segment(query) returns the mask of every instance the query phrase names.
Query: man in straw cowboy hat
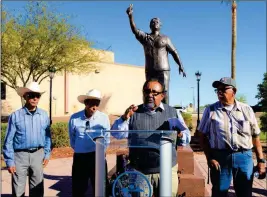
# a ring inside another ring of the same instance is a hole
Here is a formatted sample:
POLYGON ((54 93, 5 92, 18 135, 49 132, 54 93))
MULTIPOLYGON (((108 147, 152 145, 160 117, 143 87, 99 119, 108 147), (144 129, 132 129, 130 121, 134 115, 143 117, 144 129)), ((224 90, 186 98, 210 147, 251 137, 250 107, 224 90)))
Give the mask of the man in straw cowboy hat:
MULTIPOLYGON (((72 170, 72 196, 76 197, 80 197, 85 196, 88 186, 88 179, 90 178, 92 188, 94 197, 95 191, 95 152, 96 148, 94 138, 98 135, 96 131, 106 130, 110 130, 110 124, 109 117, 105 114, 97 110, 101 101, 101 92, 95 89, 91 89, 87 94, 78 96, 78 101, 85 105, 85 109, 82 110, 72 115, 69 121, 69 130, 70 142, 71 146, 74 150, 74 154, 72 170)), ((110 141, 110 134, 105 132, 105 144, 107 145, 110 141)))
POLYGON ((41 91, 38 82, 33 82, 24 87, 18 88, 17 93, 26 100, 26 104, 21 108, 11 114, 9 118, 3 149, 3 154, 9 172, 12 176, 12 196, 25 196, 25 189, 27 174, 29 175, 29 196, 44 196, 43 169, 48 163, 50 155, 51 138, 50 129, 50 122, 47 113, 43 110, 37 107, 39 101, 41 96, 44 92, 41 91))

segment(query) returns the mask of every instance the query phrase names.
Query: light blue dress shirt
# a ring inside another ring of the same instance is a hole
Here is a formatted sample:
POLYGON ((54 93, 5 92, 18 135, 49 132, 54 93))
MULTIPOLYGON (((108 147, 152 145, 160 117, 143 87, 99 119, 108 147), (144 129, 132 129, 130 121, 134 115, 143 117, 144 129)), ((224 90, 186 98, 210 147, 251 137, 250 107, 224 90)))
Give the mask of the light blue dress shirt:
POLYGON ((85 114, 85 110, 82 110, 72 115, 69 121, 69 134, 71 147, 73 148, 75 153, 82 153, 95 152, 96 145, 94 139, 94 138, 98 137, 102 135, 104 136, 105 148, 110 142, 110 134, 109 132, 105 132, 106 130, 110 130, 110 124, 109 117, 105 114, 99 111, 95 112, 92 117, 88 118, 87 118, 85 114))
MULTIPOLYGON (((178 118, 172 118, 168 119, 168 120, 170 127, 170 128, 177 127, 183 134, 182 138, 177 142, 178 144, 176 145, 184 146, 188 145, 190 143, 191 139, 191 135, 190 131, 186 125, 182 116, 178 110, 177 109, 177 114, 178 118)), ((121 117, 117 119, 112 126, 111 130, 121 130, 128 131, 129 129, 129 119, 125 121, 124 121, 121 117)), ((111 132, 111 135, 116 138, 118 139, 127 138, 128 136, 128 132, 111 132)), ((164 107, 162 103, 161 103, 159 107, 163 110, 164 110, 164 107)), ((157 113, 154 111, 149 111, 149 113, 157 113)))
POLYGON ((43 109, 37 108, 34 114, 28 111, 27 107, 24 107, 12 113, 9 118, 8 123, 5 139, 3 147, 3 153, 5 161, 8 167, 15 166, 14 159, 14 150, 26 149, 30 149, 40 147, 44 147, 44 152, 45 156, 44 159, 48 159, 50 156, 51 144, 50 121, 48 115, 43 109))

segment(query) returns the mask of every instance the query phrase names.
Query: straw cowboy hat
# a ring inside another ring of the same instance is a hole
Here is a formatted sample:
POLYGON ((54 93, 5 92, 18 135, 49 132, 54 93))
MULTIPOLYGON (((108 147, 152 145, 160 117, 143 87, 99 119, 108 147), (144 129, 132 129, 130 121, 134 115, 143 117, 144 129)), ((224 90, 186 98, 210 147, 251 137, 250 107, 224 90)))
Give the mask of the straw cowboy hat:
POLYGON ((93 89, 91 90, 90 90, 85 94, 87 95, 79 95, 77 98, 80 103, 84 104, 84 101, 87 99, 94 99, 101 100, 101 92, 99 90, 93 89))
POLYGON ((30 92, 34 92, 42 94, 46 91, 41 92, 43 91, 40 90, 40 87, 38 83, 36 82, 32 82, 28 84, 27 83, 26 87, 19 87, 17 90, 17 94, 22 97, 22 95, 23 97, 25 93, 30 92))

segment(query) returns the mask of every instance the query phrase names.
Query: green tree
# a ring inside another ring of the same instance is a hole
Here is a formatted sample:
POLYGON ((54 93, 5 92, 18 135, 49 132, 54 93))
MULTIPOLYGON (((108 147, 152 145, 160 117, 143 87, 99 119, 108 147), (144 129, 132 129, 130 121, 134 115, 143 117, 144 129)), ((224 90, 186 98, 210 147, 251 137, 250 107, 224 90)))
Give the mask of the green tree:
POLYGON ((96 69, 96 63, 99 59, 99 53, 92 49, 92 43, 86 40, 79 31, 78 28, 68 23, 69 17, 56 12, 49 9, 46 3, 40 2, 30 2, 26 5, 24 13, 2 11, 2 30, 1 34, 2 38, 2 48, 1 53, 2 57, 1 72, 2 77, 1 80, 6 83, 6 85, 16 90, 20 85, 24 86, 30 81, 35 81, 40 83, 49 76, 48 71, 53 68, 57 72, 87 73, 96 69))
POLYGON ((262 116, 260 117, 261 123, 261 127, 262 131, 267 132, 267 112, 266 114, 267 110, 267 73, 265 73, 263 78, 263 82, 260 84, 258 84, 258 93, 255 97, 259 99, 259 104, 262 105, 262 108, 264 112, 262 116))
POLYGON ((258 84, 258 94, 256 96, 257 99, 259 99, 259 104, 261 104, 263 108, 263 111, 267 112, 267 73, 264 73, 263 82, 260 84, 258 84))
POLYGON ((238 101, 243 103, 247 103, 247 99, 246 99, 245 95, 241 94, 239 94, 236 96, 236 100, 238 100, 238 101))

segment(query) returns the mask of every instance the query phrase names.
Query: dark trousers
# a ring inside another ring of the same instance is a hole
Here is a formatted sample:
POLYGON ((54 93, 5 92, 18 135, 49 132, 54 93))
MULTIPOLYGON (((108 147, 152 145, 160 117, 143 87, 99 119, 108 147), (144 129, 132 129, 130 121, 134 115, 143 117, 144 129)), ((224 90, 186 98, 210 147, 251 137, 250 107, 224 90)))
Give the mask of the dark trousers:
POLYGON ((162 82, 165 86, 165 91, 166 91, 164 100, 162 101, 166 104, 169 104, 169 85, 170 75, 170 71, 146 71, 146 80, 153 79, 151 78, 157 79, 162 82))
MULTIPOLYGON (((94 197, 95 195, 95 152, 92 152, 88 153, 74 153, 73 163, 72 170, 72 196, 75 197, 84 197, 88 188, 88 182, 90 178, 90 180, 92 188, 92 193, 94 197)), ((107 180, 107 162, 105 162, 106 164, 106 184, 108 183, 107 180)))

